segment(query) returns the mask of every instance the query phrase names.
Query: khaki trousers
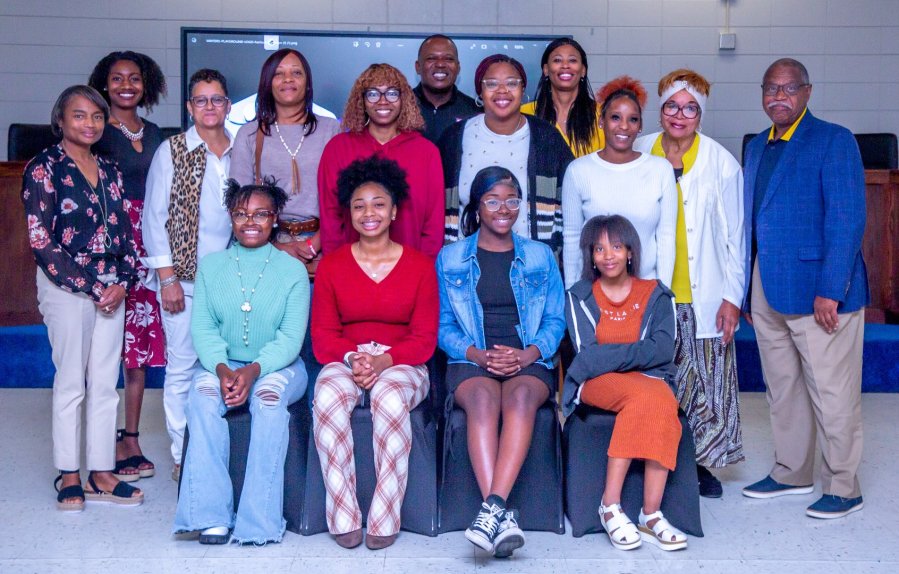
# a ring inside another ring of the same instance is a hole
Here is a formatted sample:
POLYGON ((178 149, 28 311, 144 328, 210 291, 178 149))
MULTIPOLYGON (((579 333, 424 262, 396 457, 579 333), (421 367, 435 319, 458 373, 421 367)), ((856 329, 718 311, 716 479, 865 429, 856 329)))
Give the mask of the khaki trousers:
POLYGON ((775 452, 775 463, 770 475, 775 481, 791 485, 808 485, 813 483, 816 435, 821 448, 823 459, 821 474, 823 493, 849 498, 861 496, 857 474, 862 455, 861 379, 864 326, 864 309, 850 313, 839 314, 839 327, 835 333, 829 335, 816 323, 813 315, 785 315, 777 312, 767 304, 757 264, 753 268, 751 308, 767 390, 775 452))
POLYGON ((125 306, 121 304, 111 316, 101 312, 87 295, 71 293, 53 284, 39 267, 36 278, 40 311, 47 329, 55 370, 52 405, 52 429, 54 465, 61 470, 79 470, 83 412, 87 469, 91 471, 105 471, 114 469, 115 449, 116 415, 119 397, 116 389, 119 373, 124 333, 125 306))

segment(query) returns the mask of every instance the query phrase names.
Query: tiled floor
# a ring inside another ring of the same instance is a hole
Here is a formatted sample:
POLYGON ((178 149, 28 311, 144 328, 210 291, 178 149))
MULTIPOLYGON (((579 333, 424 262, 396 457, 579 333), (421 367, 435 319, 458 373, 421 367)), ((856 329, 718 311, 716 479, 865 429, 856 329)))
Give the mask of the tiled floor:
POLYGON ((818 521, 805 517, 803 509, 817 498, 811 495, 768 501, 749 500, 740 495, 740 487, 766 475, 772 457, 766 405, 762 394, 741 395, 747 461, 719 473, 725 487, 724 499, 701 501, 705 538, 692 538, 688 550, 668 554, 648 545, 627 554, 612 549, 605 535, 588 535, 577 540, 568 534, 527 533, 527 543, 511 560, 495 561, 471 546, 459 532, 430 538, 402 532, 396 545, 375 553, 361 547, 350 551, 339 548, 327 533, 305 538, 288 532, 283 542, 261 548, 200 546, 196 541, 174 539, 169 533, 174 511, 175 483, 170 480, 160 390, 149 390, 145 402, 142 442, 146 454, 159 464, 158 476, 137 483, 146 491, 147 502, 137 509, 90 505, 82 514, 68 515, 55 510, 50 442, 50 390, 0 390, 0 564, 1 573, 154 573, 239 572, 356 574, 406 572, 427 573, 479 571, 497 572, 638 573, 861 574, 899 571, 899 529, 893 515, 899 504, 896 486, 899 473, 899 437, 894 420, 899 407, 899 395, 864 395, 866 445, 861 477, 866 501, 865 510, 838 521, 818 521))

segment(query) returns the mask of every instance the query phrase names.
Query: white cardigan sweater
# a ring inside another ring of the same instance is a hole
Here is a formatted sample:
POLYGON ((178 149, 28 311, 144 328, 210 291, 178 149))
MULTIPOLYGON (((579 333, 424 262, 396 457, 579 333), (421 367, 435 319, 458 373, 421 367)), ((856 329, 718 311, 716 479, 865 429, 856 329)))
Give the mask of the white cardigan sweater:
MULTIPOLYGON (((687 251, 697 338, 719 337, 722 333, 716 328, 716 314, 724 299, 740 308, 747 275, 744 265, 745 250, 743 196, 743 177, 740 165, 731 153, 713 139, 697 133, 699 140, 698 152, 694 165, 680 180, 687 234, 687 251)), ((640 137, 634 145, 634 149, 649 154, 661 131, 640 137)))

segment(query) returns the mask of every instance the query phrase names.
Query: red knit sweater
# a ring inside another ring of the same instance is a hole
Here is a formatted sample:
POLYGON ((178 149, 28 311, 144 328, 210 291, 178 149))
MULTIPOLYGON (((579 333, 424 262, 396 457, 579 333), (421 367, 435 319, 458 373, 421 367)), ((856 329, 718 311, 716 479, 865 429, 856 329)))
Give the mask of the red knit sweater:
POLYGON ((357 350, 357 345, 374 341, 392 348, 388 351, 394 364, 417 365, 429 360, 436 348, 439 307, 439 299, 434 264, 429 258, 407 246, 393 270, 379 283, 374 282, 359 266, 351 252, 351 245, 347 244, 323 258, 317 270, 313 296, 311 333, 314 354, 320 363, 341 362, 346 353, 357 350))
POLYGON ((381 144, 366 130, 360 133, 349 132, 338 134, 325 146, 319 165, 318 178, 321 242, 322 252, 326 254, 334 251, 342 245, 356 241, 359 235, 352 227, 348 212, 337 201, 337 183, 339 172, 355 160, 377 154, 397 162, 406 173, 410 196, 399 207, 396 220, 391 224, 390 235, 393 240, 435 258, 443 244, 445 208, 443 169, 438 149, 417 131, 401 133, 385 144, 381 144))

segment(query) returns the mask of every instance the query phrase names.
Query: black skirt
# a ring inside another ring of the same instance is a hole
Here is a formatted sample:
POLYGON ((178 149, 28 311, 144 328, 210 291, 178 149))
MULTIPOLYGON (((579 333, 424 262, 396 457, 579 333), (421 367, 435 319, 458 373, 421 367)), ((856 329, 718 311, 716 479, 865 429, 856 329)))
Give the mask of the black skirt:
POLYGON ((534 363, 522 369, 514 375, 504 377, 493 374, 478 365, 466 363, 452 363, 447 365, 446 380, 446 387, 449 394, 453 394, 460 384, 466 380, 476 377, 483 377, 495 380, 501 383, 511 378, 525 375, 535 377, 545 384, 549 390, 549 395, 552 400, 556 396, 557 382, 554 369, 549 369, 539 363, 534 363))

